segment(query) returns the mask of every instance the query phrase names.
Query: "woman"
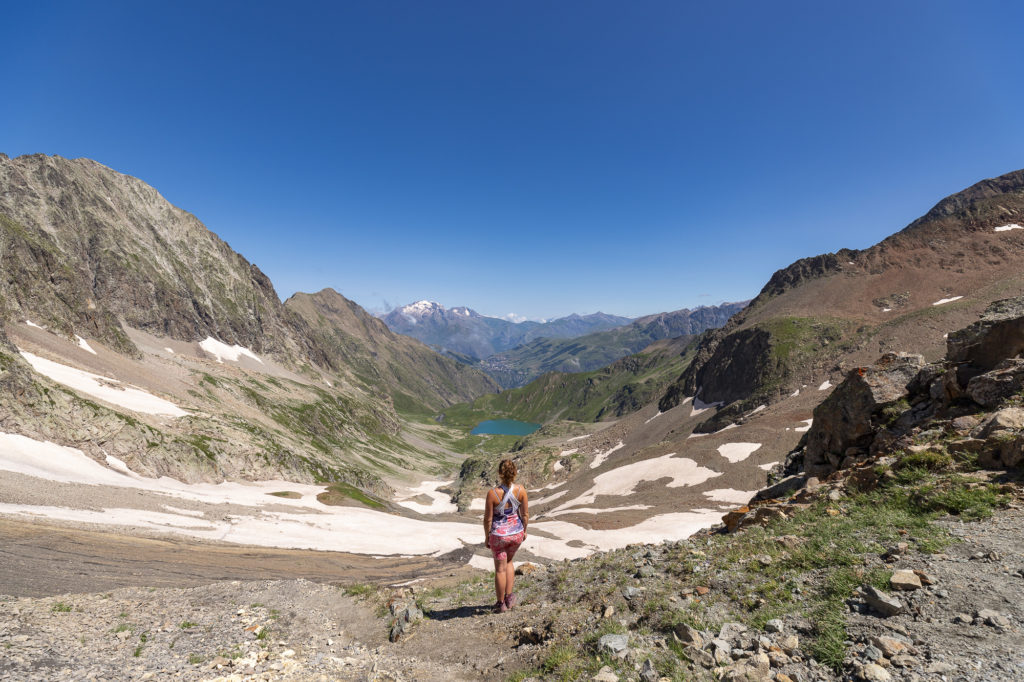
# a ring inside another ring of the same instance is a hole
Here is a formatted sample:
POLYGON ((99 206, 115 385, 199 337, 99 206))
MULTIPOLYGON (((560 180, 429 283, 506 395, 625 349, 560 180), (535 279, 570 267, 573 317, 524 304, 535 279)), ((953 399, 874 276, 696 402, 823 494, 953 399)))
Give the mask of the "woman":
POLYGON ((526 536, 526 529, 529 521, 527 492, 523 486, 514 483, 517 473, 516 465, 510 460, 506 459, 500 463, 498 473, 503 484, 487 492, 483 525, 486 537, 485 543, 493 552, 495 571, 495 586, 497 601, 494 607, 494 613, 502 613, 515 606, 516 600, 513 590, 514 576, 513 557, 526 536))

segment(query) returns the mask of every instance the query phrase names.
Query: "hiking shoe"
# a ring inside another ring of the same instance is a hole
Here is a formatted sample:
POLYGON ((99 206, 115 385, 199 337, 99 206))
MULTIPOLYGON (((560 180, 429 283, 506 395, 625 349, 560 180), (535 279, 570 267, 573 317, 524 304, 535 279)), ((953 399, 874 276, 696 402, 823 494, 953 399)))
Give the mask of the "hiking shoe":
POLYGON ((508 608, 506 609, 511 609, 515 607, 517 603, 517 598, 513 592, 512 594, 506 595, 504 599, 504 605, 508 608))
POLYGON ((497 601, 493 608, 493 613, 504 613, 509 609, 506 605, 505 601, 497 601))

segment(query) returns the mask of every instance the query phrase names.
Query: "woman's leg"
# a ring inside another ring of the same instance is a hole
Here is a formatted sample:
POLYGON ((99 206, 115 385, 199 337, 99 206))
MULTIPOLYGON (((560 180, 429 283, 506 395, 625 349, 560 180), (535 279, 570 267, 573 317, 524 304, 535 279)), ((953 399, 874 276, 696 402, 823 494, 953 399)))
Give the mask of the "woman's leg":
POLYGON ((506 563, 505 571, 506 569, 504 584, 505 582, 504 593, 500 598, 504 599, 506 597, 512 594, 514 590, 514 583, 515 577, 514 566, 510 558, 506 563))
POLYGON ((494 558, 495 572, 495 586, 497 601, 503 601, 506 592, 507 570, 508 562, 503 557, 502 559, 494 558))

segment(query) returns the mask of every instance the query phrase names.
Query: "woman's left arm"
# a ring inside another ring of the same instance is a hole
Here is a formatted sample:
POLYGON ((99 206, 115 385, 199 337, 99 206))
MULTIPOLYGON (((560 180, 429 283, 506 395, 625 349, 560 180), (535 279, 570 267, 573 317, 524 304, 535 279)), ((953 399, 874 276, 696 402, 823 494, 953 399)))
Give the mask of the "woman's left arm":
POLYGON ((523 525, 525 535, 527 527, 529 523, 529 511, 528 494, 525 486, 521 486, 522 491, 522 495, 519 499, 520 503, 519 515, 523 525))

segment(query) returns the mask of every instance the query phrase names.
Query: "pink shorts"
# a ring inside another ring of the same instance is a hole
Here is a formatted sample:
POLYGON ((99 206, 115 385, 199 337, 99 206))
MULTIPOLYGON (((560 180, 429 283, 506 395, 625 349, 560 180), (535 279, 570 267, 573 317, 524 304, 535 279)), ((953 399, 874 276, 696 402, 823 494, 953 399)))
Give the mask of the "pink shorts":
POLYGON ((490 535, 488 545, 492 552, 494 559, 499 560, 512 560, 517 550, 525 538, 525 532, 520 532, 513 535, 507 536, 490 535))

